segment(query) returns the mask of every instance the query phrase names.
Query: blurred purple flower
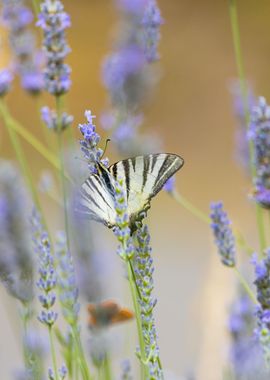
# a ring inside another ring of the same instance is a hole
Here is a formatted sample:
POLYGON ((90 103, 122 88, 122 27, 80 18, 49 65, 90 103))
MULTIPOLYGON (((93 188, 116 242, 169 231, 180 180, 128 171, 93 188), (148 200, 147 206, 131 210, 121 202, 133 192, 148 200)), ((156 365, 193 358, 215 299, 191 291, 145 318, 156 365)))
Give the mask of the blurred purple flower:
POLYGON ((0 161, 0 281, 11 295, 23 302, 29 302, 33 296, 33 258, 31 254, 30 233, 27 210, 29 207, 29 203, 22 180, 18 172, 13 165, 5 161, 0 161))
POLYGON ((37 57, 41 55, 36 49, 36 39, 29 27, 33 20, 33 15, 31 10, 25 6, 23 0, 3 0, 2 17, 2 22, 9 30, 9 40, 14 55, 15 65, 15 70, 21 78, 22 87, 31 94, 37 94, 43 89, 43 80, 41 70, 41 62, 37 57))
POLYGON ((176 181, 174 175, 172 178, 171 176, 165 184, 163 188, 163 189, 169 193, 173 193, 173 192, 175 189, 175 183, 176 181))
MULTIPOLYGON (((151 0, 119 0, 117 3, 122 12, 123 19, 120 32, 114 48, 111 54, 106 57, 102 69, 102 75, 104 84, 108 91, 113 108, 113 122, 112 139, 119 151, 123 154, 138 154, 148 152, 152 149, 148 146, 148 142, 155 140, 144 136, 141 139, 138 133, 140 124, 138 123, 134 129, 134 120, 137 116, 139 108, 144 105, 148 94, 154 83, 153 74, 149 68, 149 63, 158 58, 157 48, 159 37, 159 28, 161 21, 161 17, 155 1, 151 0)), ((141 118, 140 123, 144 120, 141 118)))
POLYGON ((261 351, 258 337, 254 335, 255 319, 255 307, 248 295, 240 294, 238 299, 233 303, 229 319, 229 331, 231 335, 230 364, 232 367, 235 378, 239 380, 252 380, 257 377, 260 380, 266 380, 269 376, 269 372, 264 368, 263 357, 261 351))
POLYGON ((210 209, 211 207, 211 212, 210 217, 212 221, 211 225, 214 235, 215 239, 215 243, 217 246, 220 257, 223 264, 229 267, 235 267, 235 240, 230 226, 231 222, 230 222, 226 213, 223 209, 223 205, 222 202, 211 203, 210 209))
POLYGON ((263 351, 266 364, 269 366, 270 362, 270 249, 268 249, 263 260, 259 261, 258 256, 253 256, 252 261, 255 267, 255 275, 256 275, 254 283, 256 287, 257 293, 257 299, 259 303, 256 314, 257 320, 257 328, 256 332, 260 342, 263 351))
POLYGON ((256 106, 252 110, 249 137, 253 141, 255 157, 256 175, 254 182, 254 198, 257 203, 266 208, 270 208, 270 108, 267 104, 265 98, 260 97, 256 106))
POLYGON ((63 131, 71 125, 73 121, 73 116, 66 114, 68 113, 63 112, 61 115, 60 120, 58 118, 56 112, 52 110, 47 107, 42 107, 41 112, 41 118, 47 127, 52 130, 57 131, 60 124, 60 130, 63 131))
POLYGON ((142 44, 145 56, 148 62, 153 62, 159 59, 158 49, 158 45, 160 38, 160 27, 163 23, 163 20, 161 16, 160 11, 155 0, 148 0, 144 12, 142 22, 143 29, 142 38, 142 44))
POLYGON ((78 321, 78 317, 80 306, 78 299, 79 294, 76 282, 73 260, 70 254, 67 249, 66 237, 64 233, 58 233, 57 238, 55 250, 57 259, 57 281, 59 293, 59 300, 61 304, 64 317, 71 326, 75 327, 78 321))
POLYGON ((41 11, 37 25, 42 28, 44 35, 43 45, 47 61, 46 68, 44 74, 46 91, 56 96, 59 96, 65 93, 69 90, 71 84, 70 77, 70 67, 63 62, 70 50, 69 46, 67 44, 65 36, 65 29, 71 26, 70 17, 64 10, 63 4, 58 0, 44 0, 41 5, 41 11))
POLYGON ((0 71, 0 97, 4 96, 10 89, 12 81, 13 81, 13 76, 9 69, 4 69, 0 71))

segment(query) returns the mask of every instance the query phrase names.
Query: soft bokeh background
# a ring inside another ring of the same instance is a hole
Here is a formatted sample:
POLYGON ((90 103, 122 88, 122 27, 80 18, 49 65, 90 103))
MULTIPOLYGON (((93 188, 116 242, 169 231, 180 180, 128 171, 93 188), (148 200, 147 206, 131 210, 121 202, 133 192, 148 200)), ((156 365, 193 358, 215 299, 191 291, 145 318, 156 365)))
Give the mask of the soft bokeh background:
MULTIPOLYGON (((233 113, 232 100, 228 87, 231 79, 237 77, 233 51, 228 8, 228 2, 173 0, 158 0, 165 22, 162 29, 160 72, 161 79, 151 102, 145 110, 145 130, 153 130, 161 137, 166 151, 178 153, 185 158, 185 166, 177 175, 177 186, 180 192, 198 207, 208 214, 209 201, 223 199, 226 207, 235 224, 245 235, 249 243, 257 246, 254 207, 247 198, 251 185, 244 171, 235 161, 234 138, 237 123, 233 113)), ((163 366, 180 376, 195 372, 197 379, 210 380, 220 380, 226 360, 227 343, 226 338, 226 323, 228 308, 233 295, 236 281, 234 273, 221 265, 217 257, 208 226, 186 211, 166 194, 162 193, 153 201, 148 220, 150 224, 155 265, 155 290, 158 300, 156 315, 163 366)), ((72 128, 84 120, 84 109, 90 109, 99 117, 107 104, 108 99, 100 78, 100 69, 103 58, 110 51, 113 29, 118 17, 111 0, 76 1, 64 0, 65 7, 71 15, 73 27, 68 31, 68 39, 73 51, 68 60, 72 68, 72 87, 67 100, 70 113, 76 118, 72 128)), ((242 43, 246 73, 253 86, 255 93, 268 96, 270 92, 268 80, 269 76, 270 42, 269 23, 270 1, 239 0, 238 4, 242 43)), ((19 361, 20 350, 14 336, 10 321, 16 309, 1 289, 0 338, 1 345, 0 362, 1 379, 10 378, 10 370, 14 365, 15 358, 19 361)), ((37 136, 43 139, 35 102, 16 86, 8 97, 8 103, 13 114, 37 136)), ((23 143, 34 174, 38 178, 40 171, 50 167, 27 143, 23 143)), ((14 159, 14 153, 2 124, 0 124, 0 142, 1 156, 14 159)), ((51 200, 44 198, 49 219, 53 226, 60 224, 57 208, 51 200)), ((1 52, 1 67, 9 60, 4 48, 1 52)), ((115 297, 121 297, 122 292, 117 289, 115 297)), ((132 356, 132 345, 128 356, 132 356)), ((120 267, 118 275, 123 276, 120 267)))

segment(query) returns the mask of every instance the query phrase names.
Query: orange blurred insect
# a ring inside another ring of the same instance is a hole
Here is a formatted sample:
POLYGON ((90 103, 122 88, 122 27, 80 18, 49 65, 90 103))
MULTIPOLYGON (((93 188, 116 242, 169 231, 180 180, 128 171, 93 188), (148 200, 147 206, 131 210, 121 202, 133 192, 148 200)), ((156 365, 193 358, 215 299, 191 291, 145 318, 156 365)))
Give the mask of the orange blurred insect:
POLYGON ((88 323, 90 327, 104 327, 109 326, 115 324, 124 322, 134 318, 134 313, 129 309, 120 307, 115 301, 111 300, 107 300, 97 304, 89 304, 87 308, 89 315, 88 323))

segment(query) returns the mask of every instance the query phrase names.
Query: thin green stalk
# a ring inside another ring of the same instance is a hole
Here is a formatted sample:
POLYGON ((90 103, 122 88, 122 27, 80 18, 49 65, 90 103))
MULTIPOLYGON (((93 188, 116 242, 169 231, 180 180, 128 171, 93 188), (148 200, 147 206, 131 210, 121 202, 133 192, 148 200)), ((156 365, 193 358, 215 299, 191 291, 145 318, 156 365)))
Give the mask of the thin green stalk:
POLYGON ((190 202, 184 197, 181 195, 175 190, 172 194, 173 198, 185 208, 189 211, 199 219, 204 222, 208 224, 211 222, 211 221, 208 215, 207 215, 203 212, 197 208, 190 202))
MULTIPOLYGON (((211 222, 211 220, 209 216, 195 206, 187 199, 181 195, 175 190, 172 194, 173 198, 181 205, 192 214, 200 220, 209 225, 211 222)), ((241 234, 237 229, 233 228, 233 232, 236 237, 237 244, 250 255, 254 253, 254 249, 249 246, 241 234)))
POLYGON ((53 340, 53 336, 52 327, 50 327, 52 326, 48 327, 49 333, 50 344, 52 359, 54 372, 55 378, 55 380, 60 380, 59 377, 57 365, 55 349, 53 340))
POLYGON ((61 97, 57 95, 56 99, 56 103, 57 123, 57 132, 56 130, 57 135, 58 149, 60 165, 60 179, 62 186, 63 199, 64 209, 64 215, 65 227, 67 243, 67 247, 70 248, 69 228, 68 217, 68 212, 67 197, 65 180, 64 167, 64 160, 63 143, 62 139, 63 137, 63 133, 61 123, 61 97))
POLYGON ((110 364, 110 360, 108 355, 106 352, 103 364, 104 374, 104 380, 112 380, 111 368, 110 364))
MULTIPOLYGON (((5 126, 9 136, 17 158, 19 165, 21 166, 22 172, 28 187, 32 195, 33 201, 41 216, 43 225, 48 229, 46 226, 46 221, 42 209, 39 199, 36 187, 33 180, 31 172, 29 167, 23 150, 20 142, 16 133, 12 127, 12 120, 8 113, 4 112, 2 114, 5 126)), ((1 101, 0 106, 4 104, 1 101)), ((5 107, 2 108, 5 112, 5 107)))
POLYGON ((78 363, 81 370, 82 376, 84 380, 91 380, 92 378, 90 374, 86 359, 84 353, 79 334, 75 326, 72 326, 72 334, 74 341, 75 345, 75 349, 78 363))
MULTIPOLYGON (((240 80, 241 94, 244 108, 245 120, 247 129, 249 128, 250 116, 249 112, 248 97, 248 91, 244 69, 241 47, 239 27, 238 16, 237 11, 236 0, 229 0, 229 4, 230 18, 232 31, 234 50, 235 57, 238 75, 240 80)), ((256 203, 256 216, 260 247, 260 250, 262 253, 266 246, 266 240, 264 228, 263 213, 262 208, 256 203)), ((252 139, 250 139, 249 142, 250 166, 250 171, 253 180, 256 175, 256 170, 254 158, 255 157, 254 146, 252 139)))
POLYGON ((32 0, 33 7, 35 14, 36 18, 38 17, 40 10, 40 4, 39 0, 32 0))
POLYGON ((242 275, 237 268, 238 267, 234 267, 234 269, 240 281, 240 282, 246 291, 252 301, 256 304, 257 304, 257 301, 255 296, 252 290, 246 280, 242 275))
POLYGON ((133 275, 132 266, 130 260, 126 260, 127 265, 128 279, 130 286, 131 294, 135 313, 139 342, 141 357, 140 364, 141 362, 141 370, 142 380, 146 380, 148 375, 148 368, 146 364, 145 365, 146 360, 145 345, 142 328, 141 319, 140 307, 138 301, 138 296, 136 287, 133 275))

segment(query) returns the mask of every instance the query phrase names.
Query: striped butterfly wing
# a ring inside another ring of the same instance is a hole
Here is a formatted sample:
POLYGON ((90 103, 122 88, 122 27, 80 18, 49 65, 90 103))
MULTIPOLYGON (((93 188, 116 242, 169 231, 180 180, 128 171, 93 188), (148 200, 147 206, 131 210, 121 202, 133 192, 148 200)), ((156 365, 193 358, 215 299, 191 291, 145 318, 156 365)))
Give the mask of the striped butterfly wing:
POLYGON ((91 175, 83 184, 81 188, 81 194, 79 207, 79 211, 94 220, 102 223, 111 228, 115 224, 116 218, 114 195, 114 185, 110 175, 106 169, 100 166, 100 173, 91 175))
POLYGON ((126 189, 126 193, 128 208, 128 213, 131 220, 143 210, 147 210, 150 206, 150 200, 159 192, 170 177, 183 166, 184 161, 180 156, 173 154, 159 153, 161 154, 152 154, 130 158, 117 162, 109 167, 109 171, 117 182, 121 177, 124 181, 124 185, 126 189))

